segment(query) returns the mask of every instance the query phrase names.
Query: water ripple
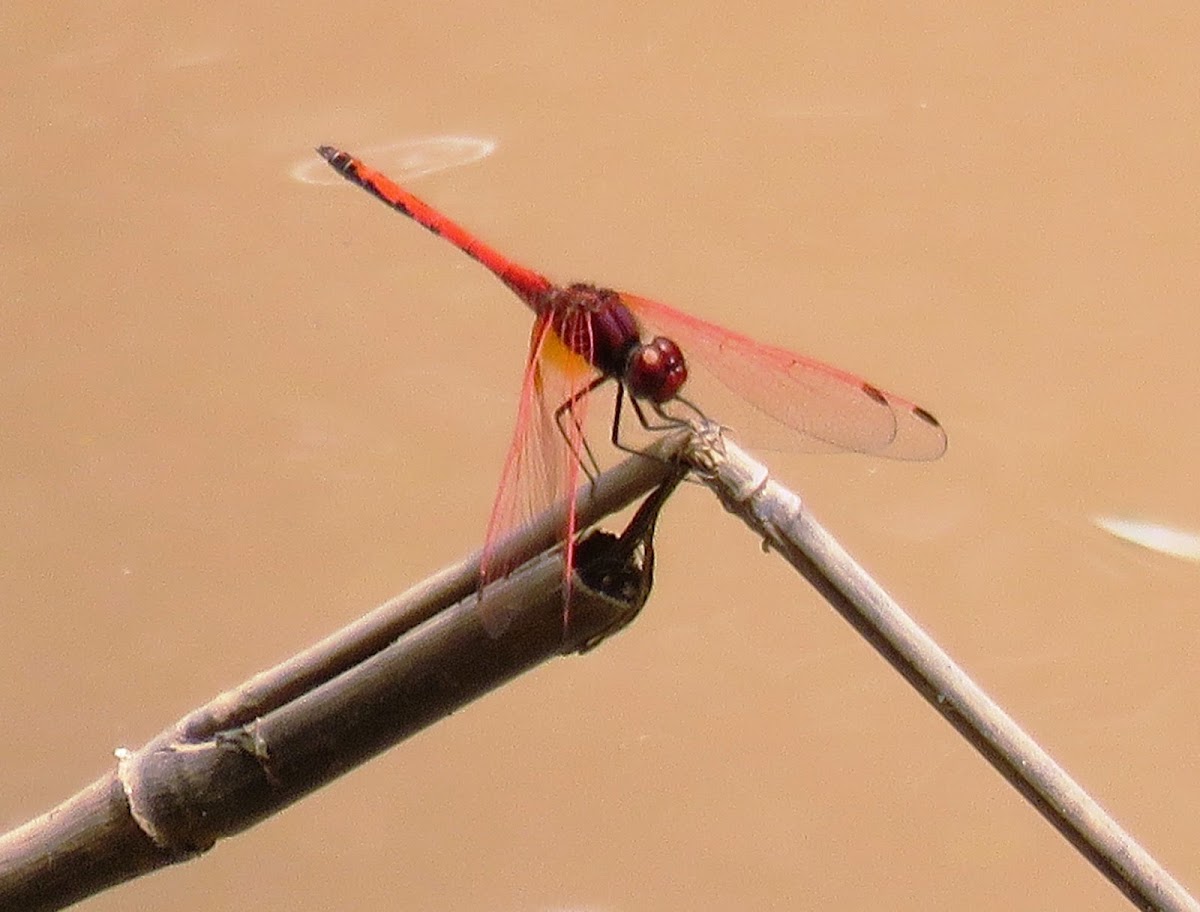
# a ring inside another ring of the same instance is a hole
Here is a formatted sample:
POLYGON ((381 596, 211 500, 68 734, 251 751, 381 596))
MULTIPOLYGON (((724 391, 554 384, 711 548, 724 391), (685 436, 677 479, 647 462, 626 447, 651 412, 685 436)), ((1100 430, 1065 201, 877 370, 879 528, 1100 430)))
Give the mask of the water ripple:
MULTIPOLYGON (((346 150, 402 183, 431 174, 476 162, 490 155, 497 147, 496 141, 484 138, 464 136, 432 136, 346 150)), ((292 178, 310 184, 338 184, 343 179, 313 152, 311 158, 298 163, 291 169, 292 178)))

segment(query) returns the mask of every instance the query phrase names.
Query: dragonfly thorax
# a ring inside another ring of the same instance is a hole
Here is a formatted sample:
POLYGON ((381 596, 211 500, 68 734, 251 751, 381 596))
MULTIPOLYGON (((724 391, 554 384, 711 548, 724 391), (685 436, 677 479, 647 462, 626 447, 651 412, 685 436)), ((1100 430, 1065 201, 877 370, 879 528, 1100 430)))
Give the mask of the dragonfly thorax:
POLYGON ((543 305, 548 313, 552 327, 568 349, 583 357, 593 366, 608 376, 621 377, 631 351, 641 344, 641 329, 633 315, 615 291, 577 282, 565 288, 553 288, 546 294, 543 305))
POLYGON ((617 291, 577 282, 565 288, 551 288, 541 303, 544 313, 549 313, 552 327, 567 348, 583 357, 598 370, 623 382, 632 396, 661 403, 674 398, 687 378, 687 369, 682 352, 672 340, 659 336, 648 342, 642 342, 642 330, 636 318, 617 291))

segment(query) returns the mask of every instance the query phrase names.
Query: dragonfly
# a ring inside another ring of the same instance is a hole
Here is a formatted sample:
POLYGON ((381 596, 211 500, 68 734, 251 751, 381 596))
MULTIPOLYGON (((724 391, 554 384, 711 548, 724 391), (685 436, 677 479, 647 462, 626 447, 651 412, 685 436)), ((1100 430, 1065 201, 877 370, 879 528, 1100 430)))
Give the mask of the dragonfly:
POLYGON ((583 434, 590 394, 606 382, 617 388, 611 436, 615 446, 628 449, 619 439, 622 403, 628 401, 643 427, 653 431, 687 425, 678 407, 703 418, 700 408, 682 395, 691 364, 700 365, 731 391, 786 431, 797 449, 856 452, 913 461, 936 460, 948 445, 943 427, 930 412, 855 375, 785 349, 768 345, 647 298, 589 283, 556 284, 538 272, 514 262, 380 172, 334 146, 321 146, 316 151, 343 177, 466 253, 493 273, 527 305, 534 317, 514 429, 486 532, 480 581, 481 588, 513 569, 494 560, 494 546, 517 527, 558 500, 568 498, 568 511, 562 535, 565 550, 564 621, 566 625, 576 528, 575 496, 591 451, 583 434))

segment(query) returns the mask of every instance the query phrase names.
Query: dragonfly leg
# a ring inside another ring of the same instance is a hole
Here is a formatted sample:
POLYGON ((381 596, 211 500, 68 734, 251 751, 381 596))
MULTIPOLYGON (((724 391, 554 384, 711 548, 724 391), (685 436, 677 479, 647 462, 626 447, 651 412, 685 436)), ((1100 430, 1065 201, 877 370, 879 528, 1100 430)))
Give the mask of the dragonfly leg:
MULTIPOLYGON (((618 383, 618 390, 615 403, 614 414, 610 438, 613 445, 621 451, 635 455, 645 455, 641 450, 623 443, 620 438, 621 413, 626 392, 624 383, 618 383)), ((640 407, 631 395, 630 401, 643 426, 647 425, 640 407)))
MULTIPOLYGON (((664 410, 663 404, 655 402, 653 406, 657 414, 665 420, 670 427, 687 426, 690 420, 671 415, 664 410)), ((709 422, 708 416, 696 405, 682 396, 676 395, 671 401, 679 402, 692 412, 702 422, 709 422)))
MULTIPOLYGON (((633 396, 629 394, 629 402, 643 428, 653 434, 691 427, 691 423, 688 419, 679 417, 666 412, 662 403, 652 402, 651 406, 661 422, 652 421, 639 401, 633 396)), ((620 438, 620 423, 622 406, 626 392, 624 384, 619 384, 611 435, 612 445, 625 452, 640 455, 647 455, 639 449, 623 443, 620 438)), ((682 402, 703 420, 707 420, 697 406, 677 396, 673 397, 682 402)))
POLYGON ((576 392, 556 409, 554 416, 556 426, 566 442, 573 456, 580 465, 590 482, 594 482, 600 471, 598 463, 585 434, 574 406, 610 378, 602 374, 582 389, 576 392), (564 416, 569 414, 575 437, 571 429, 564 422, 564 416))

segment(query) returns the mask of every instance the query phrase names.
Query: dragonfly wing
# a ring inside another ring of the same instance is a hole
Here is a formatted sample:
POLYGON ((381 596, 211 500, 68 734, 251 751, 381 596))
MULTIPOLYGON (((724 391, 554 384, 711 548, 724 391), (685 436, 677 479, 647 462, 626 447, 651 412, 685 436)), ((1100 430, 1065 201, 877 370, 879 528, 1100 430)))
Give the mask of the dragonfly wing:
MULTIPOLYGON (((594 372, 584 359, 566 349, 552 328, 548 316, 539 316, 534 324, 513 437, 508 451, 486 534, 481 567, 481 586, 500 578, 516 568, 513 561, 504 559, 496 549, 504 539, 558 502, 575 493, 580 479, 580 455, 583 451, 583 429, 588 397, 582 394, 594 372), (562 418, 561 427, 554 414, 568 401, 574 404, 562 418)), ((572 569, 576 523, 574 499, 572 495, 561 536, 566 543, 567 587, 572 569)), ((491 636, 499 636, 507 625, 507 618, 484 614, 483 622, 491 636)))
MULTIPOLYGON (((906 460, 929 460, 938 458, 946 449, 946 435, 934 416, 913 403, 882 390, 859 377, 810 358, 754 340, 649 299, 622 293, 622 301, 653 331, 671 337, 681 348, 691 371, 698 365, 776 424, 791 432, 790 446, 811 450, 848 450, 906 460)), ((769 430, 763 435, 773 445, 778 436, 769 430)))

